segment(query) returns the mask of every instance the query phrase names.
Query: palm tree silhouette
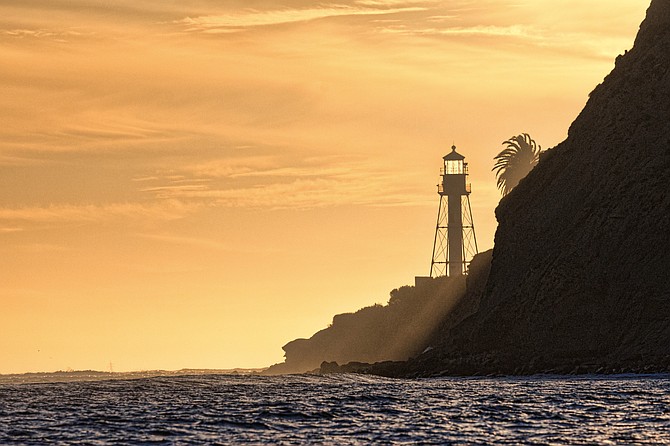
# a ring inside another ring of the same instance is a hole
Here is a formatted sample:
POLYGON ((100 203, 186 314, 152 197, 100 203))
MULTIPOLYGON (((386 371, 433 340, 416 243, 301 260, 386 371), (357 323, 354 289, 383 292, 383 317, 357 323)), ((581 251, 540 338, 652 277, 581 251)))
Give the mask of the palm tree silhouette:
POLYGON ((507 147, 494 157, 495 164, 492 170, 496 172, 497 182, 497 186, 501 191, 503 196, 507 195, 535 166, 538 162, 540 153, 543 149, 526 133, 508 139, 502 143, 507 147))

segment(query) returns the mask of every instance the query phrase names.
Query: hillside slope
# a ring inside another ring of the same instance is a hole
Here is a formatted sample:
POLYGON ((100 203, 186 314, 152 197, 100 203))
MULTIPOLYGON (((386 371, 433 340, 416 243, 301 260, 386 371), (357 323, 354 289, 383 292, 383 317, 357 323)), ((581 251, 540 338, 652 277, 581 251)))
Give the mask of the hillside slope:
MULTIPOLYGON (((354 313, 336 315, 330 326, 316 333, 308 339, 295 339, 284 346, 285 361, 269 368, 264 374, 302 373, 316 369, 325 361, 342 364, 353 362, 368 363, 383 361, 405 361, 418 355, 428 347, 436 332, 450 329, 478 310, 480 293, 466 293, 466 276, 452 278, 444 277, 434 279, 419 286, 405 286, 392 291, 387 305, 377 305, 361 309, 354 313)), ((467 279, 468 288, 472 288, 471 282, 485 283, 491 260, 491 250, 474 257, 470 267, 470 275, 467 279)))
POLYGON ((330 371, 351 371, 396 376, 469 375, 497 374, 670 372, 670 0, 653 0, 631 51, 617 58, 614 71, 591 93, 589 101, 570 128, 568 139, 542 156, 539 164, 500 204, 495 213, 499 222, 488 279, 483 276, 469 285, 466 295, 479 294, 477 311, 454 326, 443 326, 429 342, 435 348, 407 362, 345 367, 330 371))
POLYGON ((615 70, 593 91, 586 106, 571 127, 567 140, 545 154, 536 168, 500 204, 496 212, 499 223, 490 273, 478 312, 454 329, 442 331, 433 342, 441 346, 406 367, 409 374, 531 373, 549 371, 565 372, 574 371, 666 370, 670 365, 670 0, 653 0, 631 51, 617 58, 615 70))

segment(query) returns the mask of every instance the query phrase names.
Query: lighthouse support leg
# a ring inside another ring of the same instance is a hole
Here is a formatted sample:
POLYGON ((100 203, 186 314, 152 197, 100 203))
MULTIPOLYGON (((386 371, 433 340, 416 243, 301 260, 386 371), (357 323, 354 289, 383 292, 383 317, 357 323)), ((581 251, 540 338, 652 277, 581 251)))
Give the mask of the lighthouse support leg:
POLYGON ((449 250, 449 245, 447 241, 448 237, 448 214, 447 197, 441 194, 438 212, 432 258, 430 276, 434 278, 447 275, 447 265, 449 250))

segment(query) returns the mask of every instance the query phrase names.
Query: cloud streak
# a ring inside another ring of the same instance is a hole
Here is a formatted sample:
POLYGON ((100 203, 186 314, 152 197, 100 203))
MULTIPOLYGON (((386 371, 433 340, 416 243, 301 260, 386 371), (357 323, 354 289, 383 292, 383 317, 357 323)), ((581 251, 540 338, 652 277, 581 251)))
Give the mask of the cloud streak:
POLYGON ((407 179, 395 172, 372 166, 366 161, 353 158, 313 157, 304 159, 292 157, 262 157, 246 159, 242 158, 237 162, 223 162, 219 161, 187 167, 179 171, 172 171, 170 175, 162 175, 144 179, 142 191, 156 198, 198 203, 207 208, 305 209, 351 205, 381 205, 416 204, 427 205, 424 191, 406 186, 407 179))
MULTIPOLYGON (((247 10, 234 13, 195 17, 188 17, 175 23, 185 26, 185 30, 189 32, 197 31, 214 33, 219 32, 233 32, 255 27, 279 25, 348 16, 375 16, 410 12, 423 11, 427 8, 413 6, 379 9, 340 5, 336 6, 301 9, 284 9, 260 11, 256 10, 247 10)), ((375 2, 371 3, 367 2, 367 6, 382 6, 375 2)))
MULTIPOLYGON (((280 9, 273 2, 201 1, 166 5, 160 13, 153 2, 120 0, 118 8, 87 0, 73 2, 8 1, 0 9, 7 18, 0 39, 35 40, 33 45, 0 47, 8 62, 0 80, 6 91, 0 102, 7 124, 0 132, 0 162, 6 173, 21 165, 26 174, 5 179, 5 190, 17 188, 16 198, 0 201, 2 218, 62 221, 87 221, 143 215, 160 220, 170 199, 187 206, 236 207, 318 207, 348 204, 370 205, 425 202, 417 171, 398 176, 398 167, 411 158, 407 146, 428 147, 434 142, 421 140, 425 135, 465 132, 462 117, 492 106, 493 82, 514 84, 496 99, 500 103, 526 89, 525 76, 542 76, 551 68, 559 78, 567 57, 600 58, 619 42, 610 38, 611 28, 599 37, 580 25, 561 28, 548 19, 538 20, 542 7, 504 0, 465 1, 359 0, 326 3, 303 0, 287 0, 280 9), (249 37, 209 38, 198 34, 229 30, 233 32, 254 28, 260 31, 249 37), (50 52, 49 39, 73 38, 68 51, 50 52), (533 55, 545 57, 522 73, 513 65, 533 55), (115 21, 119 17, 134 17, 131 28, 115 21), (44 11, 42 20, 25 11, 44 11), (486 95, 486 105, 470 106, 486 95), (381 158, 389 162, 384 168, 377 164, 381 158), (347 160, 327 158, 334 153, 347 160), (95 34, 96 39, 75 39, 95 34), (27 179, 41 183, 31 187, 27 179)), ((551 11, 561 10, 555 5, 543 5, 551 11)))
MULTIPOLYGON (((172 200, 149 204, 133 203, 116 203, 104 205, 69 205, 65 204, 46 206, 20 207, 12 208, 6 207, 0 208, 0 222, 21 222, 37 224, 70 223, 98 223, 117 219, 139 221, 172 220, 180 218, 196 210, 195 205, 172 200)), ((7 232, 17 232, 25 229, 25 227, 17 228, 10 227, 7 232)))
POLYGON ((75 37, 80 37, 86 35, 90 35, 90 33, 84 33, 73 30, 61 30, 39 29, 0 29, 0 36, 5 36, 20 39, 26 38, 45 39, 50 39, 63 42, 66 42, 68 38, 75 37))
POLYGON ((538 31, 531 27, 520 25, 501 26, 489 25, 480 25, 469 27, 425 28, 412 28, 405 25, 392 25, 383 29, 382 32, 419 36, 472 36, 505 37, 530 38, 535 39, 539 37, 538 31))

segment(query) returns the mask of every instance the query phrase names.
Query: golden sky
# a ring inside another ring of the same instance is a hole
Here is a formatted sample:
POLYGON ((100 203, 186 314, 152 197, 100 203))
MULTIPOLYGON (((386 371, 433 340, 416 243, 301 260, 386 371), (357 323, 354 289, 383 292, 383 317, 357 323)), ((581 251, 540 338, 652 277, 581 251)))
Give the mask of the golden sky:
POLYGON ((614 57, 630 48, 648 3, 640 0, 339 0, 335 2, 247 0, 3 0, 0 11, 0 373, 78 369, 117 370, 258 367, 281 361, 283 343, 326 327, 334 314, 388 301, 388 291, 428 274, 438 197, 435 191, 442 157, 454 142, 470 164, 473 210, 480 249, 491 248, 496 224, 493 211, 499 199, 491 167, 504 139, 528 131, 545 149, 560 143, 592 90, 613 67, 614 57))

